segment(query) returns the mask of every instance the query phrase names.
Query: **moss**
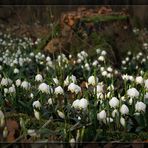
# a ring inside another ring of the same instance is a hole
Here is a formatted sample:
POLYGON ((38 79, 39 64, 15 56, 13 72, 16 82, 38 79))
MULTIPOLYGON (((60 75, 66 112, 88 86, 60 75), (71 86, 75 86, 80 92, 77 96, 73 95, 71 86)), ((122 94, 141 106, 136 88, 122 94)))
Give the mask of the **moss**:
POLYGON ((120 15, 107 15, 103 16, 98 16, 86 17, 82 19, 82 21, 87 22, 102 22, 111 21, 124 20, 128 18, 128 16, 120 15))

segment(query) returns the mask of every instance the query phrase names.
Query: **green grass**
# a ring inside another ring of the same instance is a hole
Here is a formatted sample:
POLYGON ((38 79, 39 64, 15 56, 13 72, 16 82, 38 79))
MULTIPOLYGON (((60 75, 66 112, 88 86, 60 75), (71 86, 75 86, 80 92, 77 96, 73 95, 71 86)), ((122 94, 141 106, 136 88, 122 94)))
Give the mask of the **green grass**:
POLYGON ((102 22, 111 21, 124 20, 128 18, 128 16, 118 15, 107 15, 103 16, 100 16, 86 17, 82 19, 82 21, 87 22, 102 22))

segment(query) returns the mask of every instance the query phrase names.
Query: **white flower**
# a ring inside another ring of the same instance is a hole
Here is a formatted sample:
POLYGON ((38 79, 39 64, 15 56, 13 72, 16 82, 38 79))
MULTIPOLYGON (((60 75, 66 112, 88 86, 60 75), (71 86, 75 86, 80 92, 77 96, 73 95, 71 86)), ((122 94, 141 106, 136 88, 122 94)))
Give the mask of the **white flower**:
POLYGON ((124 104, 123 104, 120 109, 121 114, 123 114, 124 115, 129 113, 129 111, 128 107, 124 104))
POLYGON ((35 77, 35 81, 41 82, 42 80, 43 82, 43 78, 41 74, 37 74, 35 77))
POLYGON ((108 72, 112 72, 114 70, 110 67, 108 67, 107 70, 108 72))
POLYGON ((41 108, 41 104, 38 100, 33 102, 33 107, 36 108, 40 109, 41 108))
POLYGON ((34 110, 34 115, 37 120, 40 120, 40 112, 35 109, 34 110))
POLYGON ((5 118, 4 114, 0 109, 0 127, 3 127, 5 123, 4 117, 5 118))
POLYGON ((107 71, 103 71, 102 74, 102 76, 107 76, 108 72, 107 74, 107 71))
POLYGON ((125 126, 125 120, 122 116, 120 119, 121 126, 122 125, 124 128, 125 126))
POLYGON ((143 84, 143 78, 141 76, 137 76, 135 80, 137 84, 143 84))
POLYGON ((55 92, 54 92, 57 96, 58 94, 63 95, 64 93, 64 91, 62 87, 60 86, 59 86, 55 88, 55 92))
POLYGON ((129 100, 129 104, 132 105, 133 101, 133 98, 130 98, 129 100))
POLYGON ((49 98, 48 100, 48 104, 51 105, 53 104, 53 102, 52 98, 49 98))
POLYGON ((64 82, 64 86, 66 86, 70 84, 71 83, 76 83, 77 81, 75 76, 73 75, 69 76, 67 76, 64 82))
POLYGON ((64 119, 65 117, 64 113, 58 110, 57 111, 57 112, 60 118, 64 119))
POLYGON ((76 109, 80 108, 79 107, 79 104, 80 100, 78 99, 77 99, 73 102, 72 106, 76 109))
POLYGON ((113 118, 109 117, 111 118, 108 117, 102 121, 106 124, 107 122, 108 124, 113 122, 113 118))
POLYGON ((30 95, 31 98, 34 98, 34 96, 32 92, 30 95))
POLYGON ((16 91, 15 87, 14 86, 10 86, 12 87, 9 87, 9 93, 15 93, 16 91))
POLYGON ((48 87, 50 86, 45 83, 41 83, 38 88, 40 92, 41 91, 43 93, 48 93, 46 94, 51 93, 53 92, 53 91, 51 87, 48 87))
POLYGON ((18 78, 15 82, 15 83, 17 87, 21 85, 21 80, 19 79, 18 78))
POLYGON ((7 86, 9 83, 8 78, 2 78, 1 83, 2 86, 7 86))
POLYGON ((8 134, 8 129, 5 125, 5 128, 3 130, 3 138, 6 138, 8 134))
POLYGON ((102 56, 105 56, 107 54, 105 50, 104 49, 101 53, 102 56))
MULTIPOLYGON (((97 93, 102 93, 103 91, 103 85, 99 84, 97 86, 97 93)), ((94 90, 95 92, 95 87, 94 90)))
POLYGON ((94 86, 97 84, 98 80, 97 76, 96 79, 94 76, 90 76, 88 79, 88 84, 90 84, 94 86))
POLYGON ((8 88, 4 88, 4 92, 5 94, 9 93, 9 92, 8 88))
POLYGON ((19 73, 19 69, 15 68, 13 72, 15 73, 13 74, 15 74, 19 73))
POLYGON ((72 92, 73 93, 79 94, 77 93, 81 92, 81 87, 80 87, 77 85, 73 83, 72 83, 68 86, 68 90, 72 92))
POLYGON ((127 90, 127 95, 132 98, 134 97, 138 97, 139 95, 139 93, 136 88, 131 88, 127 90))
POLYGON ((76 140, 73 138, 69 140, 69 141, 71 148, 74 148, 75 146, 76 140))
POLYGON ((144 99, 148 99, 148 93, 147 91, 144 97, 144 99))
POLYGON ((54 83, 57 85, 59 84, 59 82, 57 78, 53 78, 54 83))
POLYGON ((34 129, 28 129, 27 132, 28 135, 32 137, 38 136, 37 135, 37 134, 34 129))
POLYGON ((115 109, 114 111, 113 109, 112 116, 113 117, 115 117, 117 115, 118 117, 119 113, 117 109, 115 109))
POLYGON ((109 105, 113 108, 115 108, 119 106, 119 100, 115 97, 114 97, 109 101, 109 105))
POLYGON ((148 89, 148 79, 146 80, 145 81, 145 88, 148 89))
POLYGON ((23 81, 21 85, 22 88, 26 89, 26 90, 30 88, 30 86, 31 86, 29 82, 25 81, 23 81))
POLYGON ((106 118, 106 114, 105 110, 100 111, 102 112, 97 113, 97 119, 100 120, 104 120, 106 118))
POLYGON ((101 56, 97 59, 100 61, 105 61, 105 60, 104 56, 101 56))
POLYGON ((82 98, 81 100, 80 98, 79 104, 79 108, 85 110, 86 110, 88 105, 88 101, 84 98, 82 98))
POLYGON ((135 110, 139 112, 141 112, 139 111, 145 112, 146 108, 146 104, 145 104, 142 102, 137 102, 135 105, 135 110))

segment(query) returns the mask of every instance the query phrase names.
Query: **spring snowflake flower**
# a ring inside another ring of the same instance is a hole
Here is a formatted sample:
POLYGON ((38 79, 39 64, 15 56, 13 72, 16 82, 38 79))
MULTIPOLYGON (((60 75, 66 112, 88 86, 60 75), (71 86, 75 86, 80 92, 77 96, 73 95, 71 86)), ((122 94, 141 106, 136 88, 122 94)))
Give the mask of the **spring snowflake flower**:
MULTIPOLYGON (((97 88, 97 93, 102 93, 103 91, 103 85, 102 84, 98 84, 96 90, 97 88)), ((95 89, 94 90, 95 92, 95 89)))
POLYGON ((119 113, 117 109, 114 109, 112 112, 112 116, 113 118, 117 115, 118 117, 119 113))
POLYGON ((139 93, 136 88, 131 88, 127 90, 127 95, 132 98, 135 97, 137 98, 139 95, 139 93))
POLYGON ((33 105, 34 108, 36 108, 40 109, 41 107, 41 103, 37 100, 38 101, 34 101, 32 105, 33 105))
POLYGON ((88 84, 95 86, 98 82, 98 78, 96 77, 95 79, 95 76, 90 76, 88 79, 88 84))
POLYGON ((81 87, 80 87, 77 85, 73 83, 72 83, 68 86, 68 90, 72 92, 73 93, 79 94, 77 93, 81 92, 81 87))
POLYGON ((21 84, 21 80, 19 79, 18 78, 15 82, 15 83, 18 88, 21 84))
POLYGON ((75 107, 73 108, 78 109, 79 108, 79 104, 80 100, 78 99, 77 99, 73 102, 72 107, 75 107))
POLYGON ((62 112, 58 110, 57 111, 57 112, 60 118, 64 119, 65 118, 65 114, 62 112))
POLYGON ((34 115, 37 120, 40 120, 40 112, 35 109, 34 110, 34 115))
POLYGON ((102 120, 106 119, 106 114, 105 110, 100 111, 102 112, 97 113, 97 118, 98 120, 102 120))
POLYGON ((104 49, 101 53, 102 56, 105 56, 107 53, 104 49))
POLYGON ((109 72, 113 72, 113 69, 110 67, 108 67, 107 70, 109 72))
POLYGON ((79 104, 79 108, 85 110, 86 110, 88 105, 88 101, 84 98, 82 98, 81 100, 80 98, 79 104))
POLYGON ((24 80, 21 84, 21 87, 27 90, 28 89, 30 89, 30 85, 31 86, 29 82, 25 81, 24 80))
POLYGON ((115 108, 119 106, 119 100, 115 97, 114 97, 109 101, 109 105, 113 108, 115 108))
POLYGON ((76 140, 73 138, 72 137, 69 141, 71 148, 74 148, 75 146, 76 140))
POLYGON ((51 93, 53 92, 53 91, 51 87, 48 87, 50 86, 45 83, 41 83, 38 88, 40 92, 41 91, 43 93, 48 93, 46 94, 51 93))
POLYGON ((107 71, 103 71, 102 74, 102 76, 107 76, 108 72, 107 74, 107 71))
POLYGON ((5 118, 4 114, 0 109, 0 127, 3 127, 5 123, 4 117, 5 118))
POLYGON ((112 123, 113 122, 113 118, 109 117, 111 118, 108 117, 102 121, 106 124, 112 123))
POLYGON ((99 56, 98 60, 101 61, 105 61, 105 60, 104 56, 99 56))
POLYGON ((2 86, 8 86, 10 82, 10 79, 6 78, 2 78, 1 83, 2 86))
POLYGON ((80 99, 79 101, 79 99, 75 100, 72 105, 75 109, 79 109, 86 110, 88 105, 88 101, 84 98, 80 99))
POLYGON ((73 75, 69 76, 67 76, 64 82, 64 86, 67 86, 71 83, 76 83, 77 81, 75 76, 73 75))
POLYGON ((9 86, 9 93, 15 93, 16 91, 15 86, 11 86, 10 88, 9 86))
POLYGON ((53 78, 54 83, 57 85, 59 84, 59 82, 57 78, 53 78))
POLYGON ((48 104, 51 105, 53 104, 53 99, 51 98, 48 99, 48 104))
POLYGON ((55 92, 54 92, 56 95, 60 94, 58 95, 63 95, 64 93, 64 91, 62 87, 60 86, 59 86, 55 88, 55 92))
POLYGON ((41 82, 42 80, 43 82, 43 78, 41 74, 37 74, 35 77, 35 81, 41 82))
POLYGON ((148 89, 148 79, 146 80, 145 81, 145 88, 148 89))
POLYGON ((18 74, 19 73, 19 69, 15 68, 13 72, 15 73, 13 74, 18 74))
POLYGON ((146 108, 146 104, 145 104, 142 102, 137 102, 135 105, 135 110, 139 112, 141 112, 139 111, 145 112, 146 108))
POLYGON ((120 109, 121 114, 124 115, 129 113, 129 111, 128 107, 124 104, 123 104, 120 109))
POLYGON ((143 80, 142 76, 137 76, 135 80, 137 84, 143 84, 144 80, 143 80))
POLYGON ((126 123, 124 118, 122 116, 120 119, 120 123, 124 128, 126 123))

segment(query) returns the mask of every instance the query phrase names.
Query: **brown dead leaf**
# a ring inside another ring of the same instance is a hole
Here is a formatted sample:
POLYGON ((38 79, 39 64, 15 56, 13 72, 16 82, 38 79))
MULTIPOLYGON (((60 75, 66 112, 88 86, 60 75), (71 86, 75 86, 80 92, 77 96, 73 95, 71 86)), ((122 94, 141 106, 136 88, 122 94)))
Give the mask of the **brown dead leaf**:
POLYGON ((15 140, 16 139, 15 135, 17 130, 18 131, 19 130, 19 126, 17 122, 15 120, 9 119, 7 121, 6 119, 6 124, 8 131, 8 135, 6 139, 7 139, 7 142, 11 142, 15 140))

